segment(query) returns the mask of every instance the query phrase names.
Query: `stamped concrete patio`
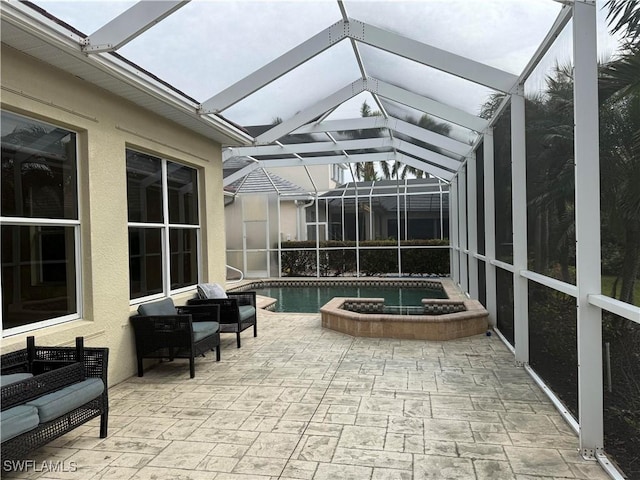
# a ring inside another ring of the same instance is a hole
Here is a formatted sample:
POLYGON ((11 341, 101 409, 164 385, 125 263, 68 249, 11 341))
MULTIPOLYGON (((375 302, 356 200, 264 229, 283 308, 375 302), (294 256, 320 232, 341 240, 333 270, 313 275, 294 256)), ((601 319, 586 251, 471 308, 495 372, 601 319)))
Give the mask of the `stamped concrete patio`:
POLYGON ((36 471, 12 475, 19 478, 138 479, 172 480, 287 479, 342 480, 381 479, 516 479, 520 480, 574 478, 596 480, 609 478, 596 463, 586 462, 577 453, 578 439, 530 377, 514 364, 512 355, 496 336, 479 336, 444 342, 356 338, 321 328, 319 314, 278 314, 260 311, 258 338, 245 331, 241 350, 236 349, 234 335, 223 335, 222 361, 217 364, 213 353, 196 361, 196 379, 189 379, 187 361, 179 360, 150 368, 143 378, 134 377, 110 389, 109 438, 99 439, 97 423, 79 428, 37 452, 35 462, 60 461, 66 472, 36 471))

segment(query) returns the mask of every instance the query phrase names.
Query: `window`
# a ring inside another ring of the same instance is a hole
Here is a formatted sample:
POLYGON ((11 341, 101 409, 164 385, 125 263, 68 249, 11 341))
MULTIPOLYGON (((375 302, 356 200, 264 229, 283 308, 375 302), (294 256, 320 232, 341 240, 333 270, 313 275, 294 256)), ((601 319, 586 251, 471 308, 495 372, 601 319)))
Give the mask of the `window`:
POLYGON ((338 164, 333 164, 331 165, 332 171, 332 180, 336 182, 338 184, 343 184, 344 182, 344 168, 342 165, 338 164))
POLYGON ((198 283, 199 247, 200 230, 198 209, 197 170, 150 155, 127 149, 127 182, 129 234, 130 298, 135 299, 157 295, 167 295, 173 291, 193 286, 198 283))
POLYGON ((78 302, 80 283, 79 253, 80 249, 77 172, 77 138, 74 132, 9 112, 1 111, 1 215, 2 327, 4 335, 18 333, 80 317, 78 302))

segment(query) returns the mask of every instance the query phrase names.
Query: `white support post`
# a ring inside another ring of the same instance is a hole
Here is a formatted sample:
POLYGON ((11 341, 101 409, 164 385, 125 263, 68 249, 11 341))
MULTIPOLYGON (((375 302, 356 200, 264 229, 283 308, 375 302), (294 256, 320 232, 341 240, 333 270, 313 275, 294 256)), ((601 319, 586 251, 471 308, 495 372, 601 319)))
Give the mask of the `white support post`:
POLYGON ((589 303, 588 296, 601 294, 600 190, 598 93, 596 4, 595 0, 575 0, 573 10, 574 94, 574 107, 576 247, 577 288, 578 394, 581 454, 585 457, 593 458, 603 450, 603 388, 602 349, 602 314, 599 308, 589 303))
POLYGON ((496 270, 496 267, 490 262, 495 259, 496 248, 495 250, 495 211, 494 178, 495 173, 494 166, 494 145, 493 128, 488 128, 484 135, 483 145, 484 159, 484 183, 485 253, 486 260, 485 264, 486 278, 486 307, 489 312, 489 321, 492 326, 496 326, 497 322, 496 270))
POLYGON ((467 196, 466 203, 468 223, 468 247, 469 253, 468 257, 469 269, 469 293, 471 298, 478 299, 479 295, 478 270, 478 260, 474 254, 478 253, 477 240, 477 210, 476 206, 477 194, 476 152, 472 152, 466 164, 467 172, 467 196))
POLYGON ((519 273, 527 268, 527 206, 526 183, 526 157, 525 108, 524 87, 521 83, 511 98, 511 149, 512 171, 512 209, 514 285, 514 336, 516 363, 521 364, 529 364, 528 316, 528 280, 519 273))
POLYGON ((450 250, 451 277, 455 285, 460 283, 459 267, 460 259, 460 251, 458 239, 458 198, 457 194, 458 184, 458 175, 451 180, 449 192, 449 223, 451 252, 450 250))
POLYGON ((459 215, 458 219, 459 231, 459 235, 458 242, 460 246, 460 283, 461 287, 465 293, 469 293, 468 262, 467 227, 467 203, 466 186, 467 182, 466 167, 464 167, 459 171, 458 180, 458 211, 459 215))

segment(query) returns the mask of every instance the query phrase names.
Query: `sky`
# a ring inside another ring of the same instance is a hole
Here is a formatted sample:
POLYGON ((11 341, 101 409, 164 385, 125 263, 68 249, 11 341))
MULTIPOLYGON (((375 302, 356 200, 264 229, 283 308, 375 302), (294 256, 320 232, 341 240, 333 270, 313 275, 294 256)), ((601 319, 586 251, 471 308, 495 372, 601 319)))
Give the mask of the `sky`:
MULTIPOLYGON (((336 1, 302 1, 194 0, 122 48, 118 52, 202 103, 207 99, 342 18, 336 1)), ((346 11, 351 17, 518 75, 522 70, 554 22, 561 5, 553 0, 459 0, 369 1, 345 0, 346 11)), ((343 41, 222 113, 226 118, 243 125, 271 123, 276 116, 286 119, 318 100, 358 79, 360 74, 350 42, 343 41)), ((365 45, 360 49, 368 74, 469 112, 475 115, 491 93, 489 89, 365 45)), ((71 1, 35 0, 38 5, 88 35, 135 3, 130 1, 71 1)), ((544 79, 556 63, 571 62, 571 28, 565 30, 526 85, 527 92, 532 93, 544 87, 544 79)), ((365 99, 375 109, 375 105, 369 94, 362 94, 334 112, 332 118, 358 117, 360 106, 365 99)), ((603 56, 615 50, 616 42, 606 32, 603 14, 599 14, 599 45, 603 56)))

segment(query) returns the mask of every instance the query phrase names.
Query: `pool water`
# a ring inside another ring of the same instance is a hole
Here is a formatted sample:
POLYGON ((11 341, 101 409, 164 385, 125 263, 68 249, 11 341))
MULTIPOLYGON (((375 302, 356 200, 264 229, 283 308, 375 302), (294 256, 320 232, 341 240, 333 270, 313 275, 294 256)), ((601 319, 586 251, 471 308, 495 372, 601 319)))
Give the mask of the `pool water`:
POLYGON ((447 298, 444 291, 435 289, 400 287, 366 286, 340 285, 341 286, 289 287, 273 287, 254 289, 258 295, 274 298, 277 300, 274 311, 283 312, 318 313, 321 307, 334 297, 385 298, 385 305, 406 306, 421 306, 422 298, 447 298))

